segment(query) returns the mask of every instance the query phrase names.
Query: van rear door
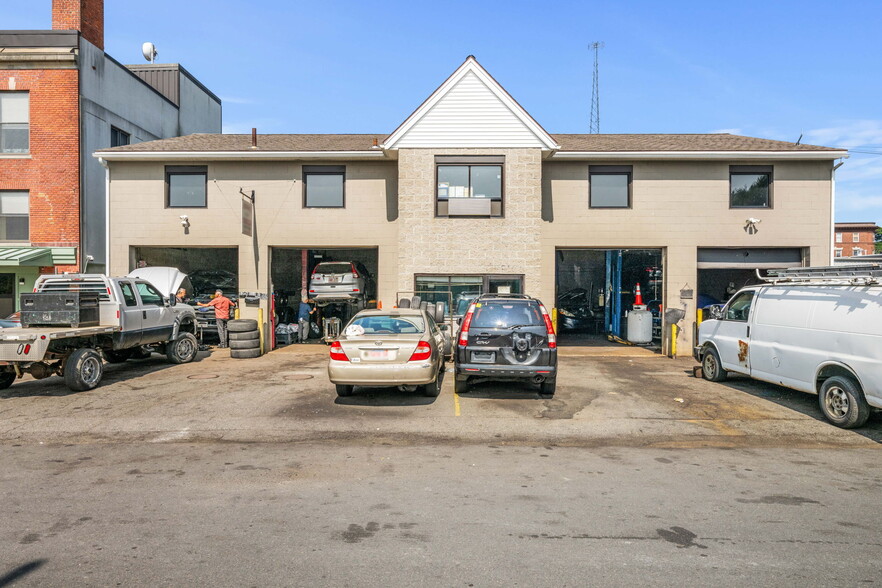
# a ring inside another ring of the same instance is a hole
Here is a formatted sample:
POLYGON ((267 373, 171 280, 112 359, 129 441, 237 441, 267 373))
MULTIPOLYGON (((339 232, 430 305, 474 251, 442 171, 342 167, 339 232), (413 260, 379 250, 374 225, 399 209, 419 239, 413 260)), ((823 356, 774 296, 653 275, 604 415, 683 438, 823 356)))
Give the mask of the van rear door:
POLYGON ((717 323, 714 330, 709 334, 709 339, 715 344, 720 356, 722 367, 727 370, 750 375, 749 349, 750 345, 750 318, 755 294, 755 290, 745 290, 735 295, 725 307, 722 318, 717 323))

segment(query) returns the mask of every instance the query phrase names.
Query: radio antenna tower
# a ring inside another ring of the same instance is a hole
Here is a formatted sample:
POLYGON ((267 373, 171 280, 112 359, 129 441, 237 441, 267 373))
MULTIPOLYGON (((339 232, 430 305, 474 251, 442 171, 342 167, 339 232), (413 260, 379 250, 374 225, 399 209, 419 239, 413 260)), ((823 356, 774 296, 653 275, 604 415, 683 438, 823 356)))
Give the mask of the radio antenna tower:
POLYGON ((591 107, 589 129, 590 134, 600 134, 600 111, 599 88, 599 74, 598 61, 599 49, 604 48, 604 42, 594 42, 589 46, 594 52, 593 87, 592 90, 591 107))

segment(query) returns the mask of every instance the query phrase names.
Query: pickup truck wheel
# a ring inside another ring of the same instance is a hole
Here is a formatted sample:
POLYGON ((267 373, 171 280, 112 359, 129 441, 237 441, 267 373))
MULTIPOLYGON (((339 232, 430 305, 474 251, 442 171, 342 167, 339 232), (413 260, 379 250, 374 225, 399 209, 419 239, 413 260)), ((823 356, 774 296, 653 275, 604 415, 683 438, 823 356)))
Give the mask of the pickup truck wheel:
POLYGON ((181 333, 176 340, 168 342, 166 346, 166 354, 168 359, 171 363, 178 364, 188 363, 195 359, 198 349, 198 343, 196 337, 190 333, 181 333))
POLYGON ((870 415, 871 410, 865 399, 858 383, 851 378, 843 376, 833 376, 824 381, 819 393, 819 407, 827 419, 836 426, 847 429, 859 427, 865 424, 870 415))
POLYGON ((728 372, 722 368, 718 352, 713 348, 709 346, 702 359, 702 375, 707 381, 718 382, 725 380, 728 372))
POLYGON ((10 387, 15 380, 16 376, 15 372, 9 372, 5 371, 0 373, 0 389, 5 389, 10 387))
POLYGON ((103 365, 100 355, 94 350, 90 348, 81 348, 74 351, 67 359, 64 366, 64 380, 69 389, 76 391, 84 391, 94 389, 101 380, 103 373, 103 365))
POLYGON ((115 351, 109 350, 105 350, 104 353, 106 360, 110 363, 122 363, 129 359, 132 355, 132 350, 128 349, 115 351))
POLYGON ((227 325, 228 330, 230 333, 245 332, 249 332, 258 330, 258 324, 256 320, 252 319, 236 319, 228 321, 227 325))

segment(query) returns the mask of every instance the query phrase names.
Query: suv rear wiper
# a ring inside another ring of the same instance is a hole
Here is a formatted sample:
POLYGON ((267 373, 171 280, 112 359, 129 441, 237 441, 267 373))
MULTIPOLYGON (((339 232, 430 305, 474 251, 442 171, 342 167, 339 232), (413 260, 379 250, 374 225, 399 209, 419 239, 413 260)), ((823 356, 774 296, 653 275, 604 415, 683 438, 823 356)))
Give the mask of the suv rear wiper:
POLYGON ((504 328, 514 329, 526 327, 539 327, 543 325, 535 324, 520 324, 516 325, 512 325, 504 328))

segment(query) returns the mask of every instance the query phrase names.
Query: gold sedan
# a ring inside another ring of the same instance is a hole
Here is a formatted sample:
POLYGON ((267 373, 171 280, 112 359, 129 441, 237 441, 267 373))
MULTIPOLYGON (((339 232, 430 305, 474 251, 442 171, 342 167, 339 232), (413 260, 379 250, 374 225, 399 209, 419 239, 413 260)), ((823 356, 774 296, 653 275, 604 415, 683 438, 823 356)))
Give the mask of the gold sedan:
POLYGON ((417 309, 394 309, 390 310, 364 310, 355 315, 331 346, 328 367, 329 380, 336 385, 337 394, 342 397, 351 395, 355 386, 366 387, 385 387, 396 386, 403 390, 412 391, 419 389, 427 396, 436 397, 440 392, 444 370, 444 349, 449 337, 447 325, 438 325, 426 311, 417 309))

